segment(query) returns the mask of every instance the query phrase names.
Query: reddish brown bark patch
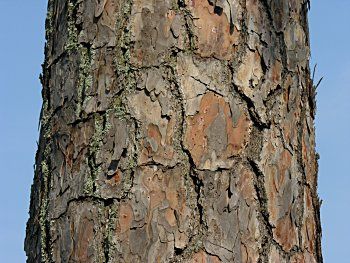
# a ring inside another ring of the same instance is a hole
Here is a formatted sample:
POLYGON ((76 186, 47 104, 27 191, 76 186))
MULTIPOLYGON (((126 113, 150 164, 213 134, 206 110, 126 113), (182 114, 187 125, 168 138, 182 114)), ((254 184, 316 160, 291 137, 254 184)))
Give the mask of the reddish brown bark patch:
POLYGON ((272 180, 269 182, 272 184, 269 188, 269 208, 271 215, 273 221, 274 219, 276 223, 276 227, 273 231, 276 239, 283 247, 288 252, 293 246, 297 244, 297 232, 296 227, 291 217, 291 213, 293 208, 293 200, 292 183, 290 178, 291 174, 292 158, 291 154, 287 150, 283 150, 280 156, 280 160, 277 164, 277 169, 273 169, 272 176, 272 180))
POLYGON ((108 184, 112 186, 116 186, 119 185, 122 179, 122 172, 119 170, 117 170, 112 177, 107 179, 106 182, 108 184))
POLYGON ((251 123, 246 113, 239 116, 236 126, 233 124, 230 107, 228 103, 221 97, 211 92, 207 92, 203 97, 200 103, 199 111, 196 115, 187 117, 187 127, 185 135, 185 145, 189 150, 194 161, 197 167, 203 169, 215 170, 219 167, 231 167, 233 162, 231 157, 240 153, 245 147, 249 139, 251 123))
POLYGON ((208 57, 213 56, 218 58, 227 60, 231 58, 234 51, 234 45, 238 45, 239 33, 236 29, 232 34, 230 31, 230 22, 225 13, 217 14, 214 10, 214 6, 209 4, 208 0, 189 0, 188 3, 190 9, 194 17, 195 33, 197 37, 197 43, 198 53, 203 57, 208 57))
POLYGON ((282 144, 276 142, 279 142, 275 138, 275 143, 272 138, 265 148, 266 154, 268 154, 268 162, 264 170, 266 177, 265 181, 268 200, 269 219, 272 225, 275 226, 273 233, 275 239, 282 246, 285 251, 290 251, 292 247, 298 244, 298 235, 296 221, 296 215, 295 211, 297 206, 296 201, 298 194, 297 174, 298 172, 294 157, 288 150, 284 149, 282 144))
POLYGON ((131 225, 133 218, 133 212, 131 206, 127 203, 121 203, 119 210, 119 218, 117 228, 117 232, 121 238, 124 233, 128 233, 130 231, 131 225))
POLYGON ((276 227, 273 231, 276 239, 283 247, 286 251, 289 251, 297 242, 297 235, 296 228, 289 212, 286 216, 282 218, 277 221, 276 227))

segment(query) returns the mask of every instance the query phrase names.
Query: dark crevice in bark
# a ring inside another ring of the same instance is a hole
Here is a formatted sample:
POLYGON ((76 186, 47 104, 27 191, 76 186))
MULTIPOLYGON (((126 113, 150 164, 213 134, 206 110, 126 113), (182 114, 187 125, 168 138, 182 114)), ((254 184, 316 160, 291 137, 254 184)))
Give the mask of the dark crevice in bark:
POLYGON ((68 200, 65 210, 56 217, 52 217, 51 220, 57 220, 66 215, 68 211, 71 204, 74 203, 94 202, 98 203, 104 206, 105 207, 110 207, 116 200, 118 203, 123 199, 115 197, 111 198, 104 198, 94 195, 83 195, 85 196, 81 196, 68 200))
POLYGON ((185 250, 180 248, 174 247, 174 253, 175 257, 181 256, 183 253, 184 251, 185 250))
POLYGON ((265 10, 265 12, 267 15, 268 20, 272 29, 275 31, 276 31, 273 21, 274 21, 273 16, 271 12, 271 8, 269 3, 268 0, 260 0, 261 3, 265 10))
POLYGON ((110 212, 114 203, 116 199, 118 203, 122 200, 114 198, 109 198, 107 199, 103 199, 103 203, 105 208, 109 210, 108 211, 106 217, 107 218, 106 227, 104 235, 102 247, 103 247, 104 259, 105 261, 103 262, 107 263, 110 262, 110 258, 111 242, 110 238, 112 229, 111 228, 110 224, 111 218, 110 212))
POLYGON ((223 8, 218 6, 215 6, 214 9, 214 13, 218 15, 219 16, 221 16, 223 12, 223 8))
MULTIPOLYGON (((190 176, 192 180, 195 187, 195 190, 197 194, 197 206, 199 214, 199 221, 201 226, 206 226, 204 219, 204 211, 203 207, 201 203, 201 189, 204 185, 202 181, 202 180, 199 179, 197 175, 193 174, 190 174, 190 176)), ((192 164, 191 165, 192 167, 192 164)))
POLYGON ((79 126, 77 125, 85 123, 92 119, 97 115, 103 116, 103 115, 107 113, 107 112, 103 110, 101 111, 95 111, 88 114, 84 114, 86 115, 79 118, 78 118, 72 122, 68 123, 67 124, 67 125, 74 126, 79 126))
POLYGON ((265 100, 263 101, 266 108, 268 108, 268 105, 269 103, 274 101, 283 91, 283 89, 281 85, 276 85, 278 86, 274 89, 271 89, 267 95, 265 100))
POLYGON ((281 139, 284 149, 286 149, 292 156, 294 155, 292 147, 289 145, 287 143, 284 136, 282 128, 278 125, 277 127, 280 134, 281 139))
POLYGON ((267 206, 268 199, 266 193, 264 175, 256 163, 252 160, 248 160, 250 166, 255 176, 255 182, 254 186, 257 194, 259 209, 259 213, 262 220, 263 227, 262 228, 263 232, 264 232, 262 237, 261 244, 262 246, 259 257, 259 262, 268 262, 268 255, 272 242, 273 237, 272 228, 273 228, 269 221, 269 214, 267 206))
POLYGON ((177 0, 177 4, 179 8, 184 8, 186 5, 184 0, 177 0))
POLYGON ((232 83, 234 90, 246 104, 248 109, 249 114, 251 119, 254 123, 257 128, 261 131, 265 129, 269 129, 271 127, 271 123, 270 122, 264 123, 266 122, 262 121, 258 113, 257 112, 255 105, 251 98, 248 97, 244 92, 240 91, 238 87, 234 84, 232 83))
POLYGON ((186 9, 183 10, 185 21, 185 25, 188 38, 189 42, 189 49, 190 51, 194 51, 197 49, 196 44, 196 37, 194 33, 192 27, 193 29, 193 18, 191 13, 186 9))
MULTIPOLYGON (((200 225, 201 227, 205 227, 205 223, 203 217, 203 207, 200 200, 201 196, 201 187, 205 186, 204 185, 203 182, 199 178, 197 173, 196 172, 196 165, 189 151, 185 146, 183 142, 184 135, 185 119, 185 112, 182 95, 181 98, 181 108, 182 116, 181 135, 182 133, 181 144, 182 150, 186 155, 188 159, 190 166, 190 173, 189 175, 195 187, 195 189, 197 196, 197 206, 199 214, 199 219, 200 225)), ((181 94, 181 91, 178 92, 181 94)))
MULTIPOLYGON (((177 259, 182 260, 182 258, 185 254, 190 253, 193 248, 194 243, 200 242, 202 247, 202 238, 204 234, 206 227, 204 216, 204 209, 201 203, 201 190, 204 185, 202 181, 198 176, 196 165, 193 159, 191 154, 184 144, 184 141, 186 121, 184 98, 180 88, 180 84, 178 82, 176 70, 174 67, 169 64, 165 66, 170 70, 170 74, 169 79, 175 86, 174 94, 178 101, 180 116, 180 123, 179 127, 180 139, 179 137, 180 148, 183 154, 185 154, 187 160, 186 160, 189 164, 189 170, 187 175, 192 182, 196 195, 196 206, 199 216, 199 228, 197 233, 191 233, 187 245, 181 249, 174 247, 175 255, 172 262, 178 262, 177 259)), ((177 53, 171 58, 176 60, 178 54, 177 53)))
POLYGON ((96 171, 98 167, 96 164, 96 162, 94 154, 91 151, 88 155, 88 165, 90 169, 90 179, 93 183, 92 188, 92 193, 95 193, 96 191, 96 176, 96 171))
POLYGON ((309 46, 310 46, 310 37, 309 30, 308 15, 308 11, 309 11, 311 7, 310 0, 304 0, 304 3, 302 3, 302 13, 303 15, 301 17, 301 25, 306 33, 306 45, 309 46))
POLYGON ((110 254, 109 249, 110 249, 109 244, 109 242, 108 233, 107 236, 106 235, 103 241, 103 245, 104 255, 105 263, 108 263, 110 259, 109 258, 109 252, 110 254))
POLYGON ((267 253, 269 252, 271 246, 274 246, 284 258, 288 258, 302 251, 301 250, 300 247, 295 245, 291 248, 289 252, 285 251, 282 246, 282 245, 277 242, 274 238, 273 232, 274 226, 270 224, 268 208, 267 206, 268 204, 268 198, 266 192, 265 184, 264 175, 257 164, 252 160, 247 159, 255 175, 255 189, 257 194, 259 206, 259 212, 261 216, 263 225, 263 230, 265 233, 262 239, 262 249, 260 255, 260 262, 268 262, 268 257, 267 253))

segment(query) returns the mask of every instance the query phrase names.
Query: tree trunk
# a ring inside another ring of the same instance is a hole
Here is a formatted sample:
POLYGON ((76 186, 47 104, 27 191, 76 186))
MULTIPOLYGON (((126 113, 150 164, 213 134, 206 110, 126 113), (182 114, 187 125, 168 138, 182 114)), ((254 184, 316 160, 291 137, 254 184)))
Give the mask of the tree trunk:
POLYGON ((309 41, 306 0, 97 0, 50 0, 48 4, 46 58, 43 67, 43 102, 39 148, 37 154, 25 248, 29 262, 296 262, 322 262, 321 248, 320 205, 317 195, 317 159, 314 128, 315 90, 309 72, 309 41))

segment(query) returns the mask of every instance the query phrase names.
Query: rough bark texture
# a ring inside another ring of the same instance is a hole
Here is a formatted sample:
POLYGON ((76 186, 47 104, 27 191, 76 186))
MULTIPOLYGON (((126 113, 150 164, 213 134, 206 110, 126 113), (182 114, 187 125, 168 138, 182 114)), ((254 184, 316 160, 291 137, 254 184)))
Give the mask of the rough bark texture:
POLYGON ((43 105, 41 117, 41 130, 25 245, 29 262, 267 262, 322 262, 320 238, 321 234, 319 211, 320 205, 317 195, 317 160, 314 129, 315 93, 309 70, 309 43, 306 0, 50 0, 48 5, 46 58, 43 67, 43 105))

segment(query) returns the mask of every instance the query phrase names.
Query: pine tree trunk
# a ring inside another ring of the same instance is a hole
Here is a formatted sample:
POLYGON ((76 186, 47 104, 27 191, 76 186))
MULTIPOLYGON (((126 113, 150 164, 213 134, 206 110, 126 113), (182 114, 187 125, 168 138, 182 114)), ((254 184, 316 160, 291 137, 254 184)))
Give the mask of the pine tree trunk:
POLYGON ((322 262, 320 238, 321 232, 317 191, 317 160, 314 129, 315 93, 309 70, 309 42, 306 0, 68 0, 50 0, 48 5, 46 58, 43 67, 43 102, 40 141, 36 159, 36 171, 32 189, 30 210, 25 247, 29 262, 300 262, 322 262))

